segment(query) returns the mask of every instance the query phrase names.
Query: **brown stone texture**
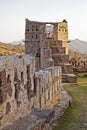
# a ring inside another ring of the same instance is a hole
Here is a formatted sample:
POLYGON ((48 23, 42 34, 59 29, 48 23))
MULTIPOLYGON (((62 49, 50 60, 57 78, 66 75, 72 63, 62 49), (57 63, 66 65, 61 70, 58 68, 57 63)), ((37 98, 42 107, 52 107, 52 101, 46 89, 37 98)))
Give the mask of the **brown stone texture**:
POLYGON ((67 93, 67 92, 63 90, 61 93, 62 93, 62 97, 60 99, 56 100, 55 105, 48 109, 37 109, 33 111, 29 114, 26 116, 22 118, 20 118, 12 123, 11 125, 4 127, 6 128, 0 129, 3 130, 52 130, 58 123, 60 119, 63 114, 65 109, 68 107, 71 102, 71 98, 70 97, 67 93))
MULTIPOLYGON (((29 65, 30 67, 29 76, 32 81, 31 80, 30 88, 33 92, 34 90, 34 86, 33 79, 35 72, 35 58, 28 55, 24 55, 22 56, 11 56, 5 57, 7 56, 0 57, 0 117, 4 117, 1 120, 1 126, 3 126, 7 124, 8 122, 12 122, 13 119, 26 114, 29 111, 31 111, 31 107, 33 106, 32 102, 36 102, 36 100, 35 95, 29 102, 27 95, 28 91, 25 87, 28 81, 27 76, 27 66, 29 65)), ((29 94, 30 96, 30 93, 29 94)))
POLYGON ((54 22, 47 23, 49 22, 39 22, 31 21, 27 19, 26 18, 25 35, 25 53, 27 54, 31 54, 35 56, 36 71, 37 70, 38 70, 53 66, 61 66, 62 68, 62 73, 63 73, 62 77, 62 81, 65 82, 76 82, 76 77, 73 73, 73 70, 72 65, 69 64, 68 47, 68 24, 66 20, 63 20, 63 22, 53 23, 54 22))
MULTIPOLYGON (((38 22, 31 21, 27 19, 26 18, 25 37, 25 52, 26 54, 19 56, 6 56, 0 57, 0 118, 1 116, 0 122, 1 128, 8 124, 13 122, 14 118, 16 120, 17 118, 26 116, 27 115, 31 112, 35 112, 33 111, 39 109, 47 109, 40 112, 42 116, 45 116, 45 119, 41 120, 36 120, 38 119, 36 118, 40 119, 40 114, 38 118, 36 114, 29 117, 31 124, 33 119, 33 123, 32 126, 29 126, 29 130, 34 129, 34 130, 38 129, 42 129, 47 130, 52 122, 53 115, 54 117, 53 112, 49 110, 47 111, 48 108, 52 107, 55 102, 56 101, 61 99, 62 97, 62 82, 76 82, 76 76, 73 75, 73 72, 72 67, 69 63, 69 57, 67 54, 68 47, 67 46, 67 42, 68 34, 67 23, 65 19, 63 22, 58 23, 38 22), (61 27, 64 30, 60 30, 61 27)), ((20 126, 20 130, 25 130, 26 126, 22 127, 20 126)), ((18 129, 19 127, 18 125, 17 127, 14 128, 18 129)), ((25 125, 22 121, 21 123, 25 125)))
POLYGON ((87 70, 87 62, 86 58, 81 59, 83 58, 77 58, 79 59, 72 58, 70 61, 71 65, 72 63, 73 69, 74 71, 79 72, 86 72, 87 70))
POLYGON ((8 114, 10 112, 11 108, 11 106, 9 102, 7 102, 6 107, 6 114, 8 114))
POLYGON ((33 110, 37 108, 47 108, 51 106, 55 100, 61 97, 61 91, 62 87, 61 80, 61 68, 59 67, 52 67, 46 68, 43 70, 35 71, 35 59, 33 56, 27 55, 23 55, 21 56, 15 56, 1 57, 0 68, 0 90, 1 88, 0 94, 1 98, 0 103, 0 117, 2 117, 1 120, 1 127, 2 127, 12 122, 14 118, 16 119, 24 116, 31 112, 33 110))
POLYGON ((6 74, 5 70, 4 70, 0 72, 0 96, 1 102, 0 103, 4 102, 5 100, 6 102, 7 94, 7 89, 8 89, 6 85, 6 74), (3 87, 2 88, 2 86, 3 86, 3 87))
MULTIPOLYGON (((40 108, 44 108, 49 107, 51 106, 53 101, 54 101, 59 97, 61 96, 61 87, 62 89, 61 80, 61 68, 59 67, 49 67, 49 68, 43 71, 36 72, 37 81, 37 85, 38 84, 40 89, 38 93, 36 94, 38 94, 39 106, 40 108)), ((37 87, 38 89, 38 86, 37 87)))

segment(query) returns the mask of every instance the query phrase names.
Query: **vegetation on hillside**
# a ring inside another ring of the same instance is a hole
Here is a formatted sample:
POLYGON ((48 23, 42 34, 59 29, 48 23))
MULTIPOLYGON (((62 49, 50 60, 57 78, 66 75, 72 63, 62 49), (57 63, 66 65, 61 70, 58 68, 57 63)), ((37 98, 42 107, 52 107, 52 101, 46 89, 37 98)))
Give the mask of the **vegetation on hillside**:
POLYGON ((2 43, 0 41, 0 54, 1 56, 6 55, 18 55, 24 53, 24 45, 19 44, 17 45, 8 44, 2 43))

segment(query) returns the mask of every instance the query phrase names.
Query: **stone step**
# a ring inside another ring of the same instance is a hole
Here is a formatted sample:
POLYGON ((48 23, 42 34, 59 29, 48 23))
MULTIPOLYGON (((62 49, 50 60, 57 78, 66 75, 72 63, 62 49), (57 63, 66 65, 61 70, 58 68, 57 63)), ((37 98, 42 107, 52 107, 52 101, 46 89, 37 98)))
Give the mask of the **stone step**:
POLYGON ((62 46, 62 41, 58 41, 60 40, 56 41, 56 43, 60 46, 62 46))
POLYGON ((60 67, 62 67, 62 73, 64 74, 69 73, 67 74, 72 74, 73 73, 73 69, 71 64, 66 64, 60 67))
POLYGON ((76 75, 72 74, 68 74, 68 79, 69 83, 76 83, 77 82, 77 78, 76 75))
POLYGON ((68 63, 69 56, 68 55, 60 54, 53 54, 52 57, 54 61, 54 64, 57 65, 57 63, 68 63))
POLYGON ((54 66, 54 62, 52 58, 46 58, 45 62, 46 66, 45 68, 51 67, 54 66))
POLYGON ((65 83, 76 83, 77 81, 77 77, 73 74, 62 74, 62 82, 65 83))
POLYGON ((57 41, 49 41, 49 45, 52 46, 50 45, 58 46, 62 47, 62 43, 57 41))
POLYGON ((53 39, 48 39, 49 44, 52 45, 56 45, 57 43, 57 45, 62 47, 62 41, 56 41, 53 39))
POLYGON ((49 45, 50 47, 55 46, 56 46, 56 42, 50 42, 49 45))
POLYGON ((45 58, 47 58, 51 57, 52 51, 51 49, 44 49, 44 54, 45 58))
POLYGON ((62 81, 63 83, 67 83, 68 82, 67 75, 62 74, 62 81))
POLYGON ((66 48, 62 47, 62 42, 60 41, 53 41, 49 40, 49 46, 51 49, 55 47, 57 48, 58 52, 58 53, 63 54, 65 54, 65 49, 66 48))
POLYGON ((50 48, 52 49, 52 54, 59 54, 59 50, 55 47, 50 48))
POLYGON ((52 54, 65 54, 65 48, 61 48, 61 50, 55 46, 51 46, 50 48, 52 49, 52 54))

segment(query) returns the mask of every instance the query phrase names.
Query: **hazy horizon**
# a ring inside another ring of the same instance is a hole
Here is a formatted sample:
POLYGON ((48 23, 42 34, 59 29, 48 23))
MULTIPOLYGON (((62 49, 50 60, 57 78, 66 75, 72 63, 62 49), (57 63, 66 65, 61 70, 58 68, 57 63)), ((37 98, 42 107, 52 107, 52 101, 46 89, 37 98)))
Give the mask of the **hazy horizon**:
POLYGON ((64 19, 66 19, 68 21, 69 31, 69 39, 79 39, 85 41, 87 41, 86 31, 87 29, 87 14, 86 16, 87 8, 87 1, 85 0, 65 0, 67 1, 61 0, 43 0, 45 1, 37 0, 0 0, 0 37, 0 41, 3 42, 7 42, 18 41, 22 39, 24 39, 25 27, 25 19, 27 18, 31 20, 38 21, 58 22, 60 22, 64 19))

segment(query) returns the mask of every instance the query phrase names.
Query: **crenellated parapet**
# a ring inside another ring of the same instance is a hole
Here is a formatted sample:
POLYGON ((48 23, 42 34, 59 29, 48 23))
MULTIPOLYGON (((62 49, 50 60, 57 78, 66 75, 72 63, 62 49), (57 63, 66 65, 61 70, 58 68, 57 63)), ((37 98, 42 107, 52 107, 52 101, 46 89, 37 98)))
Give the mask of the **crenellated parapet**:
POLYGON ((35 57, 28 55, 23 55, 21 56, 6 56, 0 57, 0 121, 1 127, 10 123, 15 119, 20 118, 18 117, 23 117, 28 114, 33 110, 37 108, 49 108, 55 101, 57 99, 61 97, 61 91, 62 87, 61 78, 61 68, 59 67, 50 67, 43 70, 35 71, 35 57))

